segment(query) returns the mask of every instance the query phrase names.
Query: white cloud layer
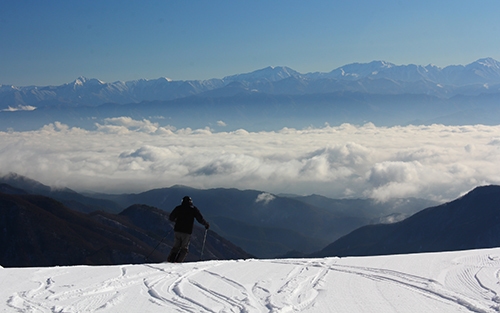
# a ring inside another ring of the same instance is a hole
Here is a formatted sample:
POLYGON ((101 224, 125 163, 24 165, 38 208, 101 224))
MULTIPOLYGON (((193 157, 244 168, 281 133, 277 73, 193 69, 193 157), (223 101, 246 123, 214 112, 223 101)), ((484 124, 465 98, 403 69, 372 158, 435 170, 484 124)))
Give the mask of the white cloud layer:
POLYGON ((298 130, 286 128, 276 132, 250 132, 243 130, 215 133, 208 129, 175 129, 158 125, 147 120, 139 121, 126 117, 108 120, 93 131, 74 128, 58 123, 50 124, 37 131, 21 132, 0 132, 0 173, 16 172, 55 187, 68 187, 78 191, 88 190, 114 193, 137 192, 180 184, 197 188, 230 187, 261 190, 272 193, 320 194, 334 198, 353 197, 372 197, 382 200, 394 197, 420 197, 437 200, 451 200, 479 185, 500 183, 500 126, 445 126, 441 125, 421 126, 376 127, 372 124, 357 126, 346 124, 336 127, 298 130))

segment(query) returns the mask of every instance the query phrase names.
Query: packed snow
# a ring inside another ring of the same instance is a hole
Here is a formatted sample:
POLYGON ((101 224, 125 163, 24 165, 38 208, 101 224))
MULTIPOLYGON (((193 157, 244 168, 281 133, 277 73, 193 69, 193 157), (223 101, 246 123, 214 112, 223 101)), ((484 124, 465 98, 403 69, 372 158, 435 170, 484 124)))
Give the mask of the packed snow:
POLYGON ((500 248, 452 252, 385 256, 312 259, 288 259, 212 261, 178 264, 165 263, 157 264, 102 266, 83 266, 40 268, 0 268, 1 300, 0 311, 5 312, 273 312, 491 312, 500 312, 500 248))

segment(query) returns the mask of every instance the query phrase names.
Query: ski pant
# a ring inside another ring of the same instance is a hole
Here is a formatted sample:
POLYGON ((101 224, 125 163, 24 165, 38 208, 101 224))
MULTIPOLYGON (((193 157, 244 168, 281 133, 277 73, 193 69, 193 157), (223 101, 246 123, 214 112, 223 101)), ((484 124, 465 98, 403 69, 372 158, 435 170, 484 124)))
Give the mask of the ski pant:
POLYGON ((175 232, 174 237, 174 243, 170 253, 167 259, 167 262, 178 263, 183 262, 185 259, 188 253, 188 246, 189 248, 191 234, 184 233, 180 232, 175 232))

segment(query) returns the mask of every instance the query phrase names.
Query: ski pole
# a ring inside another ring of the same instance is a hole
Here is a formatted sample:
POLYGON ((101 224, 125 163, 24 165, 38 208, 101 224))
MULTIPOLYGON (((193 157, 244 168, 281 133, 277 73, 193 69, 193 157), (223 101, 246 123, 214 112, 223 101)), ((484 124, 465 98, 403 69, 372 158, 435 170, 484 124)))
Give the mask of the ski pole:
POLYGON ((170 229, 165 235, 158 243, 145 259, 145 261, 147 261, 151 255, 163 241, 167 236, 170 232, 170 229))
POLYGON ((209 230, 205 229, 205 232, 203 242, 201 251, 200 260, 201 262, 203 259, 203 253, 205 245, 207 235, 207 231, 209 230))

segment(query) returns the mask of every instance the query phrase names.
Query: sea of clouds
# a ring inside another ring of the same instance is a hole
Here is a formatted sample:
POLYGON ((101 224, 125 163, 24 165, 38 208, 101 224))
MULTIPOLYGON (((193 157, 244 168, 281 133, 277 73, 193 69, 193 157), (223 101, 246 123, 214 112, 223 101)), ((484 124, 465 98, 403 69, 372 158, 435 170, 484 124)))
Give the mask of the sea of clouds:
POLYGON ((334 198, 348 198, 367 197, 383 200, 393 197, 418 197, 441 201, 451 200, 479 185, 500 183, 500 126, 471 125, 467 126, 446 126, 442 125, 381 127, 370 124, 359 126, 348 124, 306 129, 285 128, 278 131, 249 132, 242 129, 229 132, 215 132, 210 129, 176 129, 159 125, 148 120, 134 120, 128 117, 108 119, 93 130, 75 128, 56 122, 35 131, 15 132, 0 132, 0 174, 15 172, 54 187, 66 187, 79 191, 93 191, 111 193, 138 192, 180 184, 202 189, 221 187, 262 190, 270 193, 319 194, 334 198))

